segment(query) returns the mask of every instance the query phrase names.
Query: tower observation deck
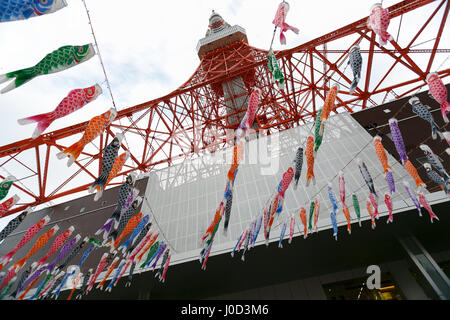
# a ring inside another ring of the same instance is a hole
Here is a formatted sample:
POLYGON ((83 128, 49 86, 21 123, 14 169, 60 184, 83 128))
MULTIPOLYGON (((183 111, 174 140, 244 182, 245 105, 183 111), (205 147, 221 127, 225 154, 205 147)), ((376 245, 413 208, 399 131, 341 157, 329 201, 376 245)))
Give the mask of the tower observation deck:
MULTIPOLYGON (((235 128, 237 128, 245 113, 252 84, 254 84, 254 72, 250 70, 224 81, 211 84, 211 88, 218 97, 223 98, 223 102, 226 110, 226 129, 228 138, 232 136, 235 128)), ((221 52, 230 51, 240 43, 248 44, 248 41, 245 29, 238 25, 231 26, 217 13, 213 10, 209 20, 208 29, 204 38, 200 39, 197 45, 197 52, 200 59, 208 55, 212 56, 220 54, 221 52)), ((227 74, 227 65, 238 65, 242 62, 237 58, 227 60, 226 64, 221 66, 217 69, 227 74)), ((204 136, 205 142, 211 143, 215 140, 215 136, 218 132, 213 129, 211 137, 204 136)), ((248 54, 250 50, 248 48, 242 53, 248 54)), ((256 121, 252 128, 257 129, 256 121)), ((209 151, 216 151, 213 146, 209 151)))

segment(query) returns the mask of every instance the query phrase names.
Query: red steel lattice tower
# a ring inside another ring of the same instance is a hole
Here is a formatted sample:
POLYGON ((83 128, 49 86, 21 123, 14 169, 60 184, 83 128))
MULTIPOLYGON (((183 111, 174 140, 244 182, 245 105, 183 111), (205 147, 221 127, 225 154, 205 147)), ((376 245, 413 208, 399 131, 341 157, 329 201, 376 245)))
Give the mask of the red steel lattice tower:
POLYGON ((204 152, 212 152, 225 147, 231 142, 233 131, 245 113, 247 98, 253 87, 258 87, 263 90, 253 129, 269 134, 314 120, 317 112, 322 108, 328 85, 337 82, 341 86, 334 112, 353 112, 412 94, 425 85, 426 74, 436 71, 442 79, 450 75, 450 68, 435 69, 450 52, 449 43, 444 41, 449 2, 444 0, 406 0, 388 8, 391 21, 390 33, 395 37, 384 47, 379 45, 377 37, 366 25, 367 17, 293 48, 275 52, 286 81, 285 90, 280 90, 271 81, 271 75, 267 68, 267 51, 249 46, 244 28, 237 26, 230 26, 217 14, 213 12, 206 37, 200 40, 197 47, 200 63, 191 77, 177 89, 165 96, 134 106, 119 111, 116 119, 104 133, 85 149, 73 169, 55 174, 49 170, 57 160, 55 154, 79 138, 88 121, 44 134, 35 140, 27 139, 0 147, 0 167, 7 169, 20 180, 14 184, 15 192, 21 194, 21 205, 14 207, 8 214, 23 210, 27 205, 34 206, 56 199, 86 191, 100 172, 102 151, 111 140, 116 130, 122 130, 129 137, 130 145, 122 145, 131 155, 122 171, 110 185, 117 185, 124 176, 132 171, 145 172, 171 165, 204 152), (345 69, 348 53, 351 47, 359 42, 364 61, 361 80, 356 91, 352 94, 348 93, 352 78, 350 68, 345 69), (434 39, 422 43, 421 35, 433 26, 434 39), (398 40, 402 27, 408 29, 408 39, 398 40), (419 12, 412 21, 407 22, 408 16, 419 12), (84 183, 76 182, 82 176, 84 183))

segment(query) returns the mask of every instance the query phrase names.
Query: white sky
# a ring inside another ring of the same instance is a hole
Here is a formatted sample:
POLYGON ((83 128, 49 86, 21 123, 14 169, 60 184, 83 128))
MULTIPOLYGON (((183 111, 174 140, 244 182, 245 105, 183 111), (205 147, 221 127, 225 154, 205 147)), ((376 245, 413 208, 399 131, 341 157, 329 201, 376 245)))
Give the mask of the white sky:
MULTIPOLYGON (((231 25, 237 24, 245 28, 249 42, 254 47, 268 49, 274 27, 272 21, 280 0, 192 0, 188 1, 174 0, 157 1, 139 0, 120 1, 116 0, 86 0, 118 110, 168 94, 182 84, 193 74, 200 62, 195 49, 199 39, 205 36, 209 17, 213 9, 231 25)), ((54 122, 46 132, 55 130, 88 120, 112 107, 98 55, 88 61, 65 71, 36 78, 24 85, 0 96, 0 107, 2 111, 2 133, 0 137, 0 146, 31 137, 36 125, 19 126, 17 119, 53 110, 70 90, 90 86, 98 82, 103 87, 103 95, 77 112, 54 122)), ((64 45, 77 45, 92 43, 93 39, 85 10, 81 0, 67 0, 69 6, 55 13, 20 21, 0 23, 0 74, 34 65, 48 53, 64 45)), ((376 1, 353 0, 299 1, 291 0, 286 22, 300 29, 300 33, 296 35, 290 31, 286 33, 287 46, 280 46, 277 33, 273 49, 279 50, 293 47, 367 16, 371 7, 376 1)), ((385 0, 382 7, 387 7, 400 1, 385 0)), ((0 227, 8 221, 1 220, 0 227)), ((0 167, 0 174, 5 174, 0 167)))

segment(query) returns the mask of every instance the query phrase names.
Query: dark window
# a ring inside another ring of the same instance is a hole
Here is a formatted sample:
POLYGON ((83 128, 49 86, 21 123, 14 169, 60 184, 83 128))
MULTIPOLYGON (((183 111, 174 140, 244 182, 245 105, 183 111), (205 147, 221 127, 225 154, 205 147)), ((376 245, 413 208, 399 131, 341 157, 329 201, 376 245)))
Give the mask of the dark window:
POLYGON ((381 273, 381 282, 380 289, 368 289, 366 283, 368 277, 363 277, 322 285, 328 300, 402 300, 404 299, 397 285, 394 281, 390 273, 381 273))
MULTIPOLYGON (((419 271, 416 267, 412 267, 408 269, 416 281, 421 287, 426 295, 429 299, 438 300, 439 300, 439 297, 431 286, 425 278, 419 271)), ((450 278, 450 261, 443 261, 441 262, 437 262, 438 266, 439 266, 446 276, 450 278)))

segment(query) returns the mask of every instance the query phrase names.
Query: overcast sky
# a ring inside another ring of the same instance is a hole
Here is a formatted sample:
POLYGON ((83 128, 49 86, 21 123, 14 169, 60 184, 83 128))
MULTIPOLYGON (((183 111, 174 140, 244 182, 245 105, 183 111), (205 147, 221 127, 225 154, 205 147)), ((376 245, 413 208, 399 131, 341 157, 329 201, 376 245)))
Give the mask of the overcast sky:
MULTIPOLYGON (((205 36, 211 11, 215 10, 231 25, 237 24, 245 28, 249 42, 254 47, 268 49, 273 31, 272 21, 280 0, 172 0, 159 1, 137 0, 120 1, 116 0, 85 0, 90 12, 95 33, 118 110, 168 94, 182 84, 193 74, 199 63, 196 49, 197 41, 205 36)), ((2 111, 2 133, 0 137, 0 146, 31 137, 36 125, 18 126, 17 119, 53 110, 70 90, 90 86, 96 83, 101 84, 104 93, 93 102, 69 116, 58 120, 51 125, 47 132, 88 120, 112 107, 98 55, 88 61, 65 71, 36 78, 24 85, 0 96, 0 107, 2 111)), ((0 74, 34 65, 47 54, 64 45, 80 45, 94 42, 85 9, 81 0, 67 0, 68 6, 55 13, 25 20, 0 24, 0 74)), ((291 48, 366 16, 375 1, 354 0, 338 1, 291 1, 287 22, 300 29, 299 35, 287 31, 287 46, 281 46, 277 37, 274 43, 274 50, 291 48)), ((383 8, 400 1, 384 0, 383 8)), ((10 219, 1 219, 0 227, 10 219)), ((0 167, 0 174, 6 174, 0 167)))

